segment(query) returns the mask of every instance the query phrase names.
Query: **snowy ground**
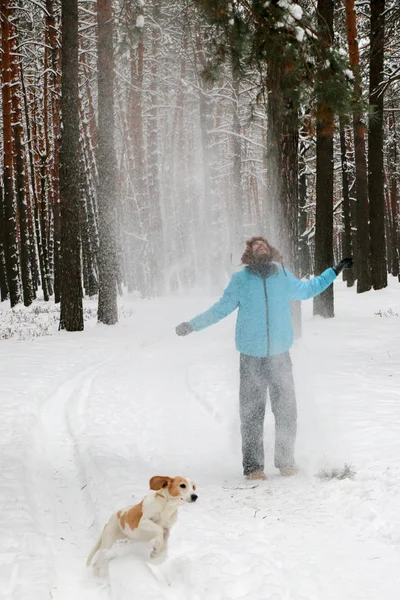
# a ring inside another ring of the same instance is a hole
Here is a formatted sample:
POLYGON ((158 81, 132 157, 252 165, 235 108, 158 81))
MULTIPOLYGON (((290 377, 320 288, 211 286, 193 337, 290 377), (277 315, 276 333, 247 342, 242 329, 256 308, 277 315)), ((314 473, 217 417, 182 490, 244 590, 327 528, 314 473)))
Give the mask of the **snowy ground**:
POLYGON ((304 335, 292 351, 298 393, 299 413, 298 462, 302 469, 297 478, 281 479, 272 466, 273 426, 269 411, 266 429, 268 481, 253 487, 242 480, 237 405, 238 359, 233 340, 234 316, 205 331, 182 338, 175 337, 174 325, 206 308, 213 299, 198 297, 125 302, 125 314, 133 313, 114 327, 96 326, 92 320, 83 334, 60 333, 25 341, 10 339, 0 343, 0 598, 14 600, 164 600, 398 600, 400 578, 400 286, 394 279, 388 289, 359 296, 340 282, 336 284, 336 319, 327 321, 311 318, 312 302, 304 303, 304 335), (163 563, 152 563, 147 557, 148 547, 128 545, 116 549, 105 581, 98 581, 85 568, 85 558, 112 511, 143 498, 149 478, 154 474, 185 475, 197 481, 199 502, 182 508, 171 536, 170 553, 163 563), (357 474, 353 480, 323 482, 315 476, 321 467, 339 467, 352 462, 357 474))

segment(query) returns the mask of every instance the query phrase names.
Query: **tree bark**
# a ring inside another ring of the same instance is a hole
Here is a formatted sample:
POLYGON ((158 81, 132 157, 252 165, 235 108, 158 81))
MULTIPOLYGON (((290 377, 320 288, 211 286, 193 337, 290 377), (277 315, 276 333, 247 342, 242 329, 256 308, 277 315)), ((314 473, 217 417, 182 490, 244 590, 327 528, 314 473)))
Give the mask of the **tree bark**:
POLYGON ((13 57, 11 61, 13 83, 12 84, 12 95, 13 121, 12 125, 14 136, 14 146, 16 195, 19 220, 20 241, 21 255, 21 274, 24 305, 29 306, 32 302, 35 296, 32 283, 31 264, 31 242, 29 229, 28 210, 25 187, 25 150, 22 112, 21 103, 21 92, 19 71, 20 69, 17 46, 18 34, 16 27, 16 23, 14 20, 14 32, 12 46, 12 53, 13 57))
POLYGON ((375 290, 387 287, 387 276, 384 217, 385 213, 384 182, 383 129, 383 110, 384 96, 379 86, 383 78, 384 56, 385 0, 371 0, 370 64, 369 102, 370 112, 368 134, 368 183, 371 253, 371 269, 372 285, 375 290))
POLYGON ((267 80, 268 96, 267 166, 269 207, 272 213, 266 217, 272 223, 271 236, 271 241, 281 252, 287 265, 296 273, 298 268, 298 254, 297 250, 298 238, 298 116, 291 100, 284 94, 282 80, 285 66, 278 63, 270 63, 268 67, 268 76, 267 80))
MULTIPOLYGON (((317 276, 333 264, 333 134, 333 115, 330 107, 319 102, 317 109, 316 175, 316 216, 315 239, 315 271, 317 276)), ((334 5, 333 0, 318 0, 317 12, 321 38, 326 49, 331 48, 333 41, 333 19, 334 5)), ((334 302, 333 285, 313 299, 313 314, 329 318, 334 317, 334 302)), ((329 85, 330 71, 326 76, 325 85, 329 85)))
POLYGON ((145 180, 145 152, 143 110, 143 85, 145 48, 142 36, 138 41, 137 50, 132 39, 131 41, 130 62, 131 88, 129 102, 129 126, 130 134, 133 144, 133 169, 134 189, 132 189, 132 196, 135 201, 135 207, 130 206, 131 210, 130 226, 132 231, 138 231, 139 237, 143 239, 138 240, 133 236, 129 236, 128 248, 133 272, 129 274, 129 279, 132 279, 132 287, 138 290, 142 297, 149 296, 149 271, 144 258, 147 253, 147 243, 144 239, 148 220, 148 207, 147 188, 145 180), (133 261, 136 256, 141 256, 140 261, 133 261))
POLYGON ((234 56, 232 56, 232 126, 233 174, 232 186, 233 186, 232 194, 233 198, 232 207, 230 218, 232 225, 232 233, 231 246, 234 256, 238 254, 242 251, 244 240, 243 215, 244 209, 242 175, 242 144, 240 136, 241 134, 240 111, 240 80, 238 72, 234 62, 234 56))
POLYGON ((388 124, 389 134, 388 161, 388 185, 390 196, 391 216, 392 214, 390 235, 391 241, 391 269, 390 271, 392 275, 398 277, 400 272, 399 265, 400 240, 399 215, 399 206, 398 187, 397 174, 398 156, 396 134, 396 125, 395 114, 394 111, 389 114, 389 126, 388 124))
POLYGON ((155 26, 152 33, 152 51, 150 95, 150 117, 148 126, 147 145, 148 166, 147 164, 148 180, 147 184, 149 207, 149 217, 148 230, 149 236, 147 244, 147 257, 149 270, 150 296, 154 297, 162 294, 164 290, 163 271, 163 262, 164 252, 160 252, 160 248, 164 249, 161 203, 161 193, 159 144, 159 113, 158 66, 160 38, 159 30, 160 8, 154 4, 153 15, 155 26))
MULTIPOLYGON (((266 216, 270 224, 269 234, 272 244, 281 250, 285 263, 297 276, 298 270, 298 142, 299 138, 298 121, 298 114, 293 102, 284 92, 283 80, 285 71, 288 66, 279 61, 270 61, 268 65, 267 85, 268 93, 267 116, 267 168, 268 186, 267 190, 268 200, 267 205, 271 213, 266 216)), ((301 304, 292 302, 292 313, 295 335, 297 339, 301 334, 301 304)))
POLYGON ((60 328, 70 331, 80 331, 84 329, 82 295, 79 220, 79 119, 78 74, 78 0, 62 0, 62 56, 61 107, 62 125, 60 159, 61 236, 61 301, 60 328))
POLYGON ((59 179, 59 157, 60 135, 60 100, 61 78, 61 54, 57 37, 57 23, 55 13, 54 15, 55 4, 54 0, 46 0, 46 32, 48 39, 46 43, 49 47, 51 56, 50 89, 49 100, 51 111, 53 141, 51 151, 51 159, 49 165, 49 173, 52 183, 52 197, 53 227, 54 282, 54 298, 56 303, 60 302, 61 296, 61 216, 59 179))
POLYGON ((5 215, 4 210, 3 191, 3 187, 0 183, 0 297, 1 301, 9 299, 9 291, 8 286, 6 266, 5 251, 5 215))
POLYGON ((3 182, 4 188, 4 206, 5 228, 4 245, 6 269, 11 308, 21 302, 20 279, 20 268, 17 235, 16 206, 15 205, 13 175, 13 145, 12 122, 12 98, 11 89, 12 79, 10 39, 11 35, 10 20, 11 15, 10 0, 0 0, 1 18, 2 50, 2 98, 3 120, 3 144, 4 158, 3 162, 4 168, 3 182))
MULTIPOLYGON (((342 180, 343 210, 344 231, 342 237, 342 253, 343 257, 348 257, 353 256, 352 237, 352 226, 350 206, 350 198, 347 160, 345 131, 345 126, 343 117, 340 117, 340 136, 341 158, 342 180)), ((354 269, 345 269, 343 272, 343 280, 347 282, 347 287, 352 287, 354 284, 354 269)))
POLYGON ((98 165, 99 172, 98 189, 99 233, 99 284, 98 321, 109 325, 114 324, 118 321, 117 298, 116 219, 116 197, 114 127, 114 98, 113 94, 114 80, 113 29, 112 0, 98 0, 97 5, 98 39, 98 165))
POLYGON ((300 145, 299 158, 299 225, 299 276, 302 277, 309 276, 311 271, 310 264, 310 251, 307 237, 306 237, 308 217, 306 208, 307 200, 307 179, 305 155, 307 151, 307 147, 305 143, 301 141, 300 145))
MULTIPOLYGON (((357 250, 355 256, 356 261, 357 293, 371 290, 369 228, 368 221, 369 217, 367 167, 366 159, 365 126, 363 116, 358 109, 353 114, 354 145, 356 177, 357 219, 357 250)), ((361 78, 359 67, 359 52, 357 34, 356 18, 354 6, 354 0, 345 0, 346 16, 350 63, 353 68, 355 76, 355 82, 354 86, 356 101, 361 102, 362 95, 361 78)))

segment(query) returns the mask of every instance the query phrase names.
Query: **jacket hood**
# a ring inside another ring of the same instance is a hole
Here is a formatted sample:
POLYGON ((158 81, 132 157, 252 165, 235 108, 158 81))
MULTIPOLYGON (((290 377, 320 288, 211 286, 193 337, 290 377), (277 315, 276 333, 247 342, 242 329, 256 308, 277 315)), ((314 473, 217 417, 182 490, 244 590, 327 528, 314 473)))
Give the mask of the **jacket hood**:
POLYGON ((259 240, 263 241, 266 245, 268 250, 268 255, 265 259, 264 263, 270 263, 274 262, 283 263, 283 258, 281 254, 277 249, 270 245, 266 237, 262 236, 254 236, 246 241, 246 248, 241 260, 243 264, 247 265, 260 264, 256 259, 252 251, 252 246, 254 242, 259 240))

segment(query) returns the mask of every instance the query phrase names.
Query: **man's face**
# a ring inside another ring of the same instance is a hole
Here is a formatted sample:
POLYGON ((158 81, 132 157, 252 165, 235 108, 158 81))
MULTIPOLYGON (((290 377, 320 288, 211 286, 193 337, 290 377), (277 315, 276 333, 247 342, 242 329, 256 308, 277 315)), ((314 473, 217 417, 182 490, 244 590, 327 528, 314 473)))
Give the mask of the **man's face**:
POLYGON ((258 257, 267 256, 268 254, 268 249, 266 243, 262 240, 256 240, 252 245, 252 251, 254 255, 258 257))

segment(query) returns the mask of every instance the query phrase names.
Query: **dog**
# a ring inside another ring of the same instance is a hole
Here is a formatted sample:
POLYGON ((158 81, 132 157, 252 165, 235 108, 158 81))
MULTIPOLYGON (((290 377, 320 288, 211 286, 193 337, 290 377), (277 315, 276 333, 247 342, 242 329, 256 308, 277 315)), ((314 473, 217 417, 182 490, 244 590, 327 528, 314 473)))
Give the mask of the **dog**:
POLYGON ((155 558, 166 552, 171 528, 177 520, 177 510, 183 503, 194 503, 197 499, 195 482, 182 477, 153 476, 149 482, 150 491, 140 503, 120 510, 111 516, 98 541, 92 550, 87 560, 87 567, 91 564, 94 556, 98 552, 97 558, 94 564, 94 570, 98 575, 104 564, 106 551, 110 549, 116 541, 123 539, 142 541, 154 540, 153 547, 150 557, 155 558))

